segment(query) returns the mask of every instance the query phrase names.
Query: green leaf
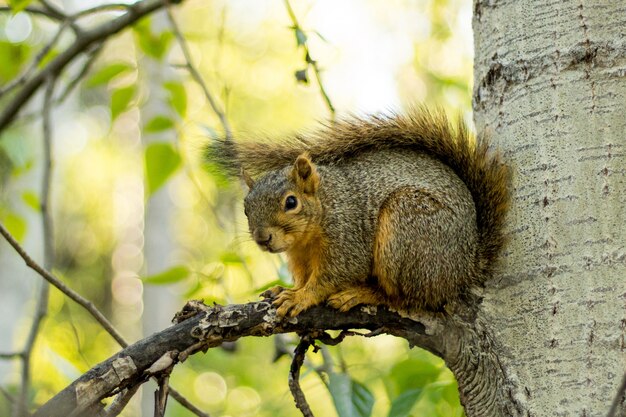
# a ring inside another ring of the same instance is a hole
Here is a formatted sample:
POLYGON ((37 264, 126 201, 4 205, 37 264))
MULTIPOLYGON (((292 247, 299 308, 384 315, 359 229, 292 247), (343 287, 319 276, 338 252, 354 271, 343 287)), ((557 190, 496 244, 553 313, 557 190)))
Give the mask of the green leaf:
POLYGON ((336 409, 338 413, 339 417, 370 417, 374 402, 374 398, 371 392, 363 385, 356 381, 351 379, 349 375, 345 374, 331 374, 328 388, 331 394, 336 409))
POLYGON ((152 32, 149 21, 147 19, 135 26, 135 32, 138 43, 142 51, 147 55, 157 60, 162 60, 168 50, 173 38, 172 32, 168 31, 164 31, 157 35, 152 32))
POLYGON ((240 264, 242 263, 242 259, 237 253, 228 251, 221 254, 220 259, 221 262, 225 264, 240 264))
POLYGON ((172 107, 181 117, 185 117, 187 106, 187 96, 186 91, 182 83, 174 82, 164 82, 164 87, 170 94, 169 98, 169 102, 172 107))
POLYGON ((294 28, 297 44, 297 46, 301 46, 305 44, 307 40, 307 37, 305 33, 298 27, 294 28))
POLYGON ((404 392, 392 401, 391 406, 388 417, 403 417, 408 416, 411 410, 419 398, 422 392, 422 388, 416 388, 404 392))
POLYGON ((41 209, 40 201, 38 196, 35 192, 26 190, 22 194, 22 199, 28 206, 34 210, 34 211, 39 212, 41 209))
POLYGON ((3 84, 17 76, 24 68, 24 65, 32 55, 31 53, 32 47, 28 42, 23 42, 14 44, 4 40, 0 40, 0 62, 3 62, 0 66, 0 82, 3 84))
POLYGON ((188 268, 184 266, 175 266, 167 270, 160 273, 149 276, 142 279, 144 283, 155 285, 162 285, 175 283, 185 279, 189 276, 190 272, 188 268))
POLYGON ((86 81, 85 85, 88 87, 93 87, 105 84, 116 77, 133 69, 131 65, 124 63, 113 63, 102 68, 94 74, 86 81))
POLYGON ((300 83, 307 84, 309 83, 308 74, 307 68, 303 68, 305 69, 298 70, 294 73, 296 80, 300 83))
POLYGON ((181 162, 180 156, 176 150, 171 144, 163 142, 156 142, 148 145, 145 151, 145 166, 147 183, 148 195, 149 196, 159 189, 177 169, 181 162))
POLYGON ((31 162, 32 164, 32 150, 25 141, 23 135, 9 130, 0 137, 0 149, 2 149, 14 168, 21 169, 26 169, 31 162))
POLYGON ((18 13, 20 11, 25 9, 32 1, 33 0, 9 0, 8 3, 14 13, 18 13))
POLYGON ((20 216, 12 212, 8 212, 3 215, 2 222, 5 227, 18 242, 22 243, 27 231, 27 224, 25 220, 20 216))
POLYGON ((422 388, 436 380, 441 373, 442 368, 440 364, 440 360, 433 355, 425 351, 416 351, 411 358, 407 359, 396 364, 392 369, 389 376, 389 381, 394 383, 395 387, 394 393, 401 393, 411 389, 422 388))
POLYGON ((111 117, 113 121, 122 113, 127 109, 135 93, 135 86, 132 85, 124 88, 117 89, 112 93, 111 102, 111 117))
POLYGON ((174 122, 166 116, 156 116, 147 123, 144 128, 144 131, 148 133, 154 133, 163 131, 171 128, 174 126, 174 122))

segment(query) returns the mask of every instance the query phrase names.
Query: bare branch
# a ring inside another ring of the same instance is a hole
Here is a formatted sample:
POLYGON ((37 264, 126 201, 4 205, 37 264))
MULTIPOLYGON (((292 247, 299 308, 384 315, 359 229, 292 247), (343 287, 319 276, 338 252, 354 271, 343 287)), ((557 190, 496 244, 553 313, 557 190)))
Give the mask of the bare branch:
POLYGON ((15 400, 13 396, 7 391, 2 387, 0 385, 0 392, 10 404, 14 404, 15 400))
POLYGON ((23 352, 4 352, 0 353, 0 359, 6 360, 15 359, 19 359, 23 356, 23 352))
MULTIPOLYGON (((97 365, 59 393, 36 412, 35 416, 66 416, 72 411, 76 412, 102 399, 131 386, 145 382, 145 371, 168 351, 179 350, 178 360, 182 361, 190 354, 218 346, 225 341, 233 341, 245 336, 267 336, 273 334, 291 332, 317 333, 326 329, 344 330, 356 328, 377 329, 383 324, 390 334, 406 338, 412 344, 418 343, 429 350, 441 354, 437 335, 426 335, 425 324, 400 316, 385 309, 367 308, 354 309, 346 313, 340 313, 330 307, 318 306, 308 310, 289 322, 278 320, 275 309, 268 300, 240 305, 205 307, 199 315, 194 307, 179 316, 179 322, 128 347, 107 360, 97 365), (117 375, 114 379, 103 375, 117 375)), ((435 324, 440 324, 436 318, 429 316, 428 320, 435 324)))
POLYGON ((207 101, 219 119, 224 131, 227 140, 232 139, 232 130, 226 117, 224 112, 217 103, 207 86, 198 70, 194 65, 186 41, 181 32, 175 20, 168 2, 166 8, 166 12, 173 32, 184 56, 186 63, 182 66, 187 69, 192 77, 202 89, 207 101))
POLYGON ((114 417, 120 414, 126 406, 130 400, 141 386, 142 385, 138 385, 132 386, 120 392, 106 410, 104 417, 114 417))
POLYGON ((289 387, 294 399, 296 406, 302 413, 304 417, 314 417, 314 416, 307 402, 304 394, 300 386, 299 380, 300 374, 300 370, 303 364, 306 352, 310 346, 311 342, 306 335, 301 338, 301 340, 295 349, 289 375, 289 387))
POLYGON ((209 414, 204 412, 198 408, 188 400, 181 394, 176 390, 170 386, 169 389, 169 394, 180 404, 186 408, 194 414, 199 417, 211 417, 209 414))
POLYGON ((69 48, 62 52, 47 65, 28 80, 7 105, 0 115, 0 131, 4 130, 13 120, 16 115, 50 75, 57 75, 78 55, 94 44, 103 41, 133 24, 141 18, 163 7, 168 0, 144 0, 129 5, 127 12, 116 18, 101 24, 92 29, 84 31, 69 48))
MULTIPOLYGON (((66 20, 65 16, 60 16, 45 9, 34 7, 26 7, 23 11, 31 14, 40 15, 52 20, 59 21, 64 21, 66 20)), ((12 8, 8 6, 0 6, 0 12, 13 12, 12 8)))
POLYGON ((71 93, 74 89, 90 70, 95 61, 102 50, 104 45, 104 40, 94 46, 92 50, 88 52, 88 54, 82 67, 78 73, 67 85, 65 89, 58 99, 55 101, 55 105, 61 104, 71 93))
POLYGON ((130 4, 126 3, 109 3, 92 7, 92 8, 82 10, 73 14, 68 17, 73 20, 88 16, 93 14, 105 12, 126 11, 130 8, 130 4))
POLYGON ((159 378, 158 379, 158 388, 155 392, 155 398, 154 417, 164 417, 166 408, 169 391, 168 380, 169 382, 169 373, 159 378))
MULTIPOLYGON (((44 96, 42 128, 43 132, 44 166, 42 181, 41 210, 44 251, 44 268, 50 270, 54 264, 55 257, 53 244, 54 240, 52 220, 50 209, 50 188, 52 173, 52 145, 51 104, 57 77, 51 77, 48 81, 44 96)), ((28 408, 27 402, 31 376, 31 357, 41 324, 48 311, 49 285, 46 281, 41 283, 36 310, 22 356, 22 369, 20 393, 15 409, 15 416, 23 416, 28 408)))
POLYGON ((54 5, 50 3, 46 0, 39 0, 39 2, 47 11, 53 15, 57 16, 60 19, 67 19, 67 15, 61 10, 54 5))
MULTIPOLYGON (((321 73, 320 69, 316 60, 313 59, 310 53, 307 40, 303 39, 299 44, 302 46, 305 53, 305 60, 308 66, 310 65, 313 69, 323 99, 330 113, 330 119, 334 121, 336 113, 336 110, 329 97, 323 84, 320 73, 321 73)), ((297 34, 300 33, 304 34, 304 33, 292 8, 289 0, 284 0, 287 10, 293 25, 293 29, 297 34)))
POLYGON ((58 289, 69 298, 79 304, 93 316, 96 320, 120 345, 124 347, 128 345, 121 335, 101 312, 94 306, 92 302, 86 299, 72 289, 51 273, 42 267, 29 256, 21 246, 0 222, 0 233, 24 260, 27 266, 35 271, 47 281, 58 289))

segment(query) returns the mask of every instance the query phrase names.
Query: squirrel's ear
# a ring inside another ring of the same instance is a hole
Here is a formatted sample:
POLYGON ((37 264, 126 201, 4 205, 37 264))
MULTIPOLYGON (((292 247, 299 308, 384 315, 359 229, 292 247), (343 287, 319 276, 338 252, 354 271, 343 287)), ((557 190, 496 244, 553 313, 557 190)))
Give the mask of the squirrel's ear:
POLYGON ((253 188, 254 184, 254 182, 250 175, 246 172, 244 168, 241 168, 240 174, 241 180, 242 178, 244 182, 248 188, 248 191, 253 188))
POLYGON ((292 178, 303 192, 309 194, 315 193, 319 184, 319 175, 315 166, 310 159, 309 155, 306 153, 302 153, 296 160, 291 172, 292 178))

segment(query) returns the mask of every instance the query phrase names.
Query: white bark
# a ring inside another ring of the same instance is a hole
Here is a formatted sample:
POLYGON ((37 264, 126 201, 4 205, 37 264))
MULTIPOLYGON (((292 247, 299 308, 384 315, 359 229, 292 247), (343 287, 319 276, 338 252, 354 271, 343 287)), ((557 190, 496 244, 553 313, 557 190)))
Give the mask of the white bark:
MULTIPOLYGON (((510 240, 500 274, 487 285, 479 319, 488 326, 494 341, 494 350, 509 382, 513 387, 513 396, 528 416, 606 416, 626 366, 626 2, 615 0, 574 1, 479 1, 475 3, 474 28, 476 50, 474 108, 478 131, 491 131, 513 169, 513 204, 509 219, 510 240)), ((620 413, 626 413, 623 402, 620 413)))

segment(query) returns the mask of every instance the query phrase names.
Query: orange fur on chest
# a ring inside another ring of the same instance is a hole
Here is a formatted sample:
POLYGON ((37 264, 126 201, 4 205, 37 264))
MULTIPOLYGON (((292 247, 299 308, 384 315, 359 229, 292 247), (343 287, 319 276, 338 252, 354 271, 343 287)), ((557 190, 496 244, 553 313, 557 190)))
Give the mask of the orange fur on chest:
POLYGON ((293 276, 294 284, 294 288, 301 288, 311 280, 316 280, 319 276, 321 271, 325 241, 320 227, 318 226, 311 230, 304 236, 293 246, 287 252, 289 267, 293 276))

